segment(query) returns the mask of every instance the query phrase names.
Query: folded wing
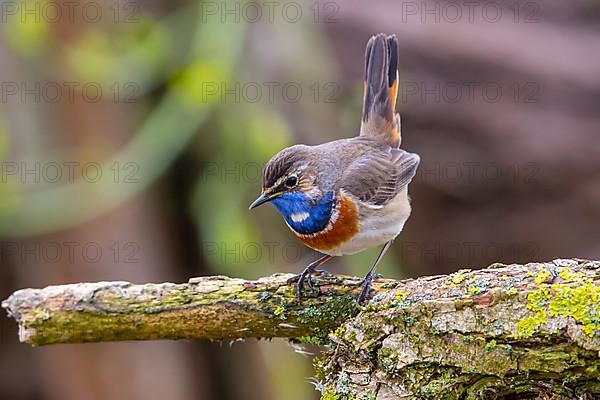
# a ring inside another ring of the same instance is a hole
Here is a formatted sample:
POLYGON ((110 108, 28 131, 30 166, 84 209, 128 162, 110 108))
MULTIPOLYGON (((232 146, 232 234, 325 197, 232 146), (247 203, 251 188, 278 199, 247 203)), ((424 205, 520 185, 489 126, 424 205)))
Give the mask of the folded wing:
POLYGON ((338 188, 356 197, 363 202, 375 206, 383 206, 390 201, 405 187, 409 184, 415 175, 421 159, 417 154, 386 146, 380 149, 376 149, 364 155, 349 165, 338 184, 338 188))

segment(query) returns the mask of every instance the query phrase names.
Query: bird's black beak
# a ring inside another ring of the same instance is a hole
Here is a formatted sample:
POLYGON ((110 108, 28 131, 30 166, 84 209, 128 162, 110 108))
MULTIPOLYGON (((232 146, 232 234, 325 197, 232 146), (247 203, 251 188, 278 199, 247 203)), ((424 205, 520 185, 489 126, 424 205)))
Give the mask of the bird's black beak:
POLYGON ((255 208, 271 200, 276 197, 277 197, 277 194, 265 195, 263 192, 254 202, 253 201, 249 207, 250 210, 255 208))

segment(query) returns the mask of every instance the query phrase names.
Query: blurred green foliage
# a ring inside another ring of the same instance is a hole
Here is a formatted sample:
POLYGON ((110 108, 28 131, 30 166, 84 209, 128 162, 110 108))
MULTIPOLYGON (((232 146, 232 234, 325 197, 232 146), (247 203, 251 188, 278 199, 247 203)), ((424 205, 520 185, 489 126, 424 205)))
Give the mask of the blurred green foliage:
MULTIPOLYGON (((136 176, 138 183, 126 185, 115 181, 110 175, 104 174, 98 182, 89 183, 81 179, 60 186, 34 185, 19 185, 19 195, 22 199, 17 208, 9 208, 14 212, 1 215, 0 233, 11 236, 23 236, 57 230, 80 224, 106 212, 145 189, 164 173, 171 163, 191 141, 215 104, 201 101, 202 97, 197 90, 203 80, 229 80, 239 59, 245 30, 244 24, 201 23, 198 18, 189 49, 188 62, 179 68, 182 72, 170 79, 174 72, 170 69, 163 71, 162 81, 167 84, 168 90, 124 148, 102 163, 102 170, 107 172, 113 164, 135 163, 139 172, 136 176), (220 41, 215 41, 213 35, 218 35, 220 41), (86 204, 82 204, 82 199, 87 199, 86 204)), ((110 35, 95 29, 85 33, 75 46, 67 49, 67 67, 77 78, 69 77, 73 81, 108 81, 124 73, 130 77, 136 76, 139 72, 132 60, 142 64, 149 60, 154 60, 151 65, 167 64, 166 59, 172 55, 166 52, 166 32, 172 25, 161 26, 161 22, 142 17, 144 34, 140 35, 139 24, 124 24, 119 32, 120 38, 129 38, 116 48, 111 45, 110 35)), ((22 159, 45 159, 48 155, 26 154, 22 159)), ((71 160, 77 157, 66 150, 58 160, 71 160)), ((52 57, 39 54, 49 65, 57 60, 52 57)), ((15 196, 0 200, 0 209, 8 209, 5 203, 15 196)), ((27 26, 31 21, 15 19, 17 25, 27 26)), ((12 42, 14 48, 22 48, 22 43, 12 42)), ((147 81, 142 78, 142 89, 147 81)))
MULTIPOLYGON (((61 162, 77 160, 99 162, 103 171, 109 171, 113 165, 136 164, 135 183, 116 182, 113 175, 104 173, 99 181, 89 182, 79 177, 67 183, 20 182, 20 175, 9 175, 0 186, 0 235, 7 237, 25 237, 56 232, 74 227, 108 213, 156 183, 183 152, 191 152, 205 165, 212 163, 231 168, 253 166, 253 179, 222 179, 218 176, 206 176, 204 171, 186 171, 197 180, 189 189, 189 209, 202 241, 217 243, 229 249, 271 239, 289 243, 296 241, 279 218, 272 212, 270 221, 278 224, 269 226, 255 214, 248 213, 248 202, 260 192, 260 168, 273 154, 296 141, 288 122, 273 104, 223 101, 219 96, 206 96, 206 82, 226 85, 246 79, 248 63, 244 61, 244 48, 248 38, 248 24, 233 21, 223 22, 217 18, 202 20, 200 2, 182 5, 160 17, 140 8, 134 24, 119 24, 103 21, 97 24, 83 24, 84 29, 57 36, 58 25, 32 16, 26 19, 14 18, 3 27, 8 46, 26 67, 21 72, 23 80, 95 82, 105 87, 114 82, 135 82, 140 103, 123 109, 135 113, 124 120, 132 131, 127 141, 115 151, 90 146, 74 147, 60 145, 61 134, 32 103, 19 104, 24 112, 34 116, 47 131, 26 132, 34 144, 12 152, 8 129, 0 124, 0 161, 29 162, 61 162)), ((314 389, 296 376, 310 376, 309 362, 298 357, 290 357, 286 345, 260 347, 270 378, 266 379, 275 398, 307 399, 314 389)), ((216 273, 255 277, 282 269, 285 261, 279 253, 272 264, 264 257, 256 264, 244 258, 238 262, 205 253, 205 260, 216 273)), ((309 32, 306 26, 273 24, 272 29, 280 38, 286 29, 299 32, 296 45, 307 48, 320 41, 319 32, 309 32)), ((314 75, 330 69, 327 57, 316 56, 314 62, 306 65, 314 75)), ((290 48, 286 43, 279 43, 282 48, 290 48)), ((74 113, 78 109, 69 104, 74 113)))
MULTIPOLYGON (((40 18, 39 13, 19 13, 18 18, 7 18, 4 14, 9 12, 3 8, 3 18, 7 19, 2 28, 4 36, 12 49, 21 55, 26 56, 34 56, 39 54, 49 47, 51 37, 51 24, 46 18, 40 18)), ((27 0, 19 3, 13 3, 18 7, 22 7, 34 10, 37 5, 40 9, 50 3, 50 0, 27 0)))

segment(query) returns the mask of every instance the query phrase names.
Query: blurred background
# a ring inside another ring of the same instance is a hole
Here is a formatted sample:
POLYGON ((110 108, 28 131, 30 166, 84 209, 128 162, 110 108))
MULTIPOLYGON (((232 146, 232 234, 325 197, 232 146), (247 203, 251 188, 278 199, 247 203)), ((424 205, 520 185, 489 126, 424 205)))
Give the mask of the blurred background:
MULTIPOLYGON (((295 143, 313 144, 358 134, 361 112, 364 45, 377 32, 396 33, 400 44, 400 93, 397 105, 402 116, 403 148, 421 154, 422 165, 410 188, 414 212, 379 270, 387 277, 400 278, 452 272, 460 268, 481 268, 494 262, 511 263, 571 257, 599 259, 600 173, 600 4, 597 0, 460 2, 379 0, 246 2, 242 1, 65 1, 25 0, 1 2, 0 74, 1 78, 0 131, 0 299, 17 289, 83 281, 182 282, 194 276, 217 274, 254 278, 278 271, 296 272, 319 255, 299 245, 275 211, 267 206, 249 213, 247 206, 259 194, 261 166, 279 149, 295 143)), ((163 342, 72 345, 33 349, 18 343, 15 324, 0 315, 0 398, 13 400, 162 399, 318 399, 309 379, 313 374, 310 357, 296 353, 285 341, 235 343, 163 342)), ((330 262, 331 271, 362 275, 368 270, 379 249, 330 262)))

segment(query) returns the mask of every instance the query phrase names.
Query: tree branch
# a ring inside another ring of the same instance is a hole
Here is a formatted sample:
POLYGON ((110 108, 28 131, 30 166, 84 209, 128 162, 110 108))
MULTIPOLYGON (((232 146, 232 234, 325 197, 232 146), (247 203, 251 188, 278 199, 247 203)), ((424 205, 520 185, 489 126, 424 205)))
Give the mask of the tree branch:
POLYGON ((453 274, 400 281, 378 280, 374 282, 372 301, 357 314, 354 304, 359 279, 342 276, 324 275, 315 278, 315 290, 307 291, 301 301, 296 301, 290 274, 278 274, 253 281, 218 276, 192 279, 186 284, 167 283, 138 285, 125 282, 85 283, 17 291, 1 304, 18 321, 21 341, 35 345, 124 340, 177 339, 200 339, 219 340, 274 337, 293 338, 312 343, 329 343, 332 350, 325 358, 315 363, 324 399, 369 398, 439 398, 450 399, 505 398, 509 395, 551 395, 570 399, 583 394, 600 395, 600 262, 580 260, 556 260, 552 262, 505 266, 497 264, 480 271, 460 271, 453 274))
MULTIPOLYGON (((219 340, 253 338, 274 338, 323 337, 355 312, 353 296, 358 295, 357 278, 323 275, 315 280, 315 291, 308 291, 300 302, 296 301, 293 283, 288 283, 293 274, 276 274, 254 281, 217 276, 193 278, 186 284, 165 283, 140 285, 124 282, 82 283, 47 287, 43 289, 24 289, 16 292, 1 304, 18 323, 20 341, 34 345, 110 341, 168 339, 198 339, 219 340)), ((373 285, 380 292, 386 281, 381 280, 373 285)))
POLYGON ((397 289, 384 293, 372 300, 366 310, 343 324, 330 338, 334 345, 328 357, 316 363, 318 377, 322 382, 323 398, 332 399, 499 399, 520 398, 583 400, 600 399, 600 262, 577 260, 555 260, 555 262, 505 266, 498 264, 481 271, 460 271, 448 276, 427 277, 403 282, 397 289))

